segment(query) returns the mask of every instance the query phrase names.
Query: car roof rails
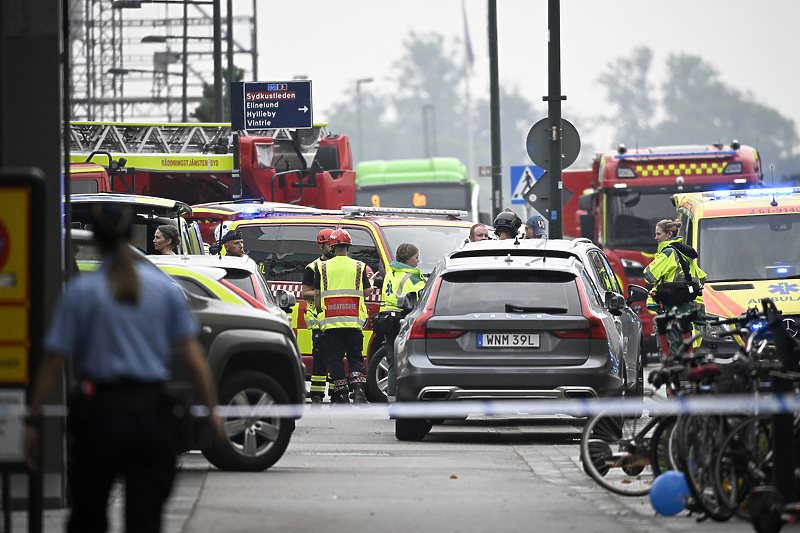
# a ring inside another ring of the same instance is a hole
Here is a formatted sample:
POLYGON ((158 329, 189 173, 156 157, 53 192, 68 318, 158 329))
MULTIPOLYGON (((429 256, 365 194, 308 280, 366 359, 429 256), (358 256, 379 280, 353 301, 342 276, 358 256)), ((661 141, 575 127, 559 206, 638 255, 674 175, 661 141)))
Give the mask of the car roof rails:
POLYGON ((366 216, 392 215, 401 216, 411 216, 415 215, 430 216, 444 216, 453 220, 460 220, 468 216, 468 212, 461 210, 435 209, 409 208, 376 207, 358 206, 343 206, 341 209, 344 215, 350 218, 353 218, 359 215, 366 216))

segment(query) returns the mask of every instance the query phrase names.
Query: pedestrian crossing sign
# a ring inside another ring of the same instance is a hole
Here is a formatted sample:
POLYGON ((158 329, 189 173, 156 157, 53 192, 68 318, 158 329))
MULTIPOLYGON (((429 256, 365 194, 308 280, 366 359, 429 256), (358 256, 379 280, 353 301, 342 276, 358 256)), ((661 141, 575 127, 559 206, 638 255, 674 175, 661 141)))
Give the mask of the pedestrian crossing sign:
POLYGON ((533 185, 545 172, 545 170, 535 165, 528 165, 524 166, 510 166, 511 197, 511 205, 517 205, 526 204, 525 194, 533 185))

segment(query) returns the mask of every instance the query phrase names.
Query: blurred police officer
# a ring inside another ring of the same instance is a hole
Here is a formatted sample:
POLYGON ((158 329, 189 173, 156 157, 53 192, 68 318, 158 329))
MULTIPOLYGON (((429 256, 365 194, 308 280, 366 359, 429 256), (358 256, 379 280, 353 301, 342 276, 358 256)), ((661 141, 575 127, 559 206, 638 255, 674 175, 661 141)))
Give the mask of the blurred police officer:
POLYGON ((522 224, 520 217, 508 209, 499 213, 494 220, 493 224, 497 238, 501 240, 517 238, 519 230, 522 224))
POLYGON ((307 305, 304 317, 307 327, 312 331, 312 357, 313 361, 310 390, 310 397, 312 401, 312 406, 319 406, 324 398, 328 373, 328 364, 323 348, 323 336, 318 322, 324 318, 324 314, 315 304, 314 282, 321 263, 333 257, 333 253, 329 241, 332 229, 327 228, 320 231, 316 239, 321 251, 321 256, 305 267, 302 280, 302 293, 307 305))
POLYGON ((72 438, 69 452, 68 477, 72 507, 67 529, 69 533, 104 532, 108 527, 107 510, 109 492, 117 475, 125 479, 125 523, 127 532, 156 532, 160 530, 163 505, 170 493, 176 471, 177 427, 163 392, 163 385, 170 377, 170 362, 173 346, 182 355, 207 407, 211 410, 212 430, 219 439, 224 433, 222 421, 213 414, 216 399, 210 371, 196 336, 199 329, 178 286, 149 262, 135 262, 129 250, 133 212, 116 206, 106 205, 94 209, 94 235, 104 257, 100 270, 71 278, 67 283, 44 342, 47 355, 41 366, 33 392, 27 424, 25 449, 27 462, 33 468, 37 467, 41 408, 58 380, 66 359, 71 359, 80 388, 70 397, 68 428, 72 438))
POLYGON ((534 215, 529 217, 525 225, 525 239, 540 239, 546 235, 546 223, 544 218, 538 215, 534 215))
POLYGON ((314 283, 316 307, 325 314, 319 324, 325 339, 323 344, 328 363, 329 371, 334 382, 334 392, 331 399, 332 403, 349 404, 350 402, 343 362, 343 357, 347 357, 350 372, 349 377, 354 390, 354 403, 367 404, 363 358, 363 328, 368 318, 365 300, 372 292, 372 284, 376 274, 368 275, 366 265, 347 256, 348 251, 352 243, 349 233, 343 229, 338 229, 332 232, 329 240, 334 256, 320 264, 314 283))

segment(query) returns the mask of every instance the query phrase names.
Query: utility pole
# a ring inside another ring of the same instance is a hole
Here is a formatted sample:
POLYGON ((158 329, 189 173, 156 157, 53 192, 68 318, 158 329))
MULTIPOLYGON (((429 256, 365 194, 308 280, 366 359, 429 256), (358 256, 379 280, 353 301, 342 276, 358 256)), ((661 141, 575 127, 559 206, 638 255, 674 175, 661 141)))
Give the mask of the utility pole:
POLYGON ((488 22, 489 44, 490 74, 490 109, 491 143, 492 193, 492 214, 493 220, 502 210, 502 170, 501 153, 499 89, 498 51, 497 38, 497 11, 496 0, 488 0, 488 22))
POLYGON ((560 0, 548 0, 548 33, 549 37, 548 48, 548 107, 549 157, 548 161, 549 193, 548 205, 550 217, 548 224, 549 239, 563 239, 562 202, 562 140, 561 117, 561 100, 566 98, 561 96, 560 61, 560 0))
POLYGON ((188 7, 189 5, 187 0, 184 0, 183 13, 183 31, 182 54, 182 122, 184 123, 188 122, 188 7))
POLYGON ((221 19, 221 0, 213 0, 213 34, 214 38, 213 47, 214 51, 213 55, 214 69, 214 121, 218 123, 223 122, 223 96, 222 67, 221 19))
POLYGON ((227 117, 224 117, 226 121, 230 121, 231 99, 231 85, 235 80, 234 51, 233 28, 233 0, 227 0, 227 62, 228 66, 227 87, 228 93, 227 100, 229 113, 227 117))

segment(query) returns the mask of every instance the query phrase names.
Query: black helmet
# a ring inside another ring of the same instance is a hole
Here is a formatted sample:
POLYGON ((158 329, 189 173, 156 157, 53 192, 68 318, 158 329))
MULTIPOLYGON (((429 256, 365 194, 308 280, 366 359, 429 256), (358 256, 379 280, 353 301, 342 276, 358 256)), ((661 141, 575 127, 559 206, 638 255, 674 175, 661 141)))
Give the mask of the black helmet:
POLYGON ((511 211, 503 211, 498 214, 493 223, 496 235, 502 230, 509 231, 512 235, 516 235, 522 224, 520 217, 515 213, 511 211))

